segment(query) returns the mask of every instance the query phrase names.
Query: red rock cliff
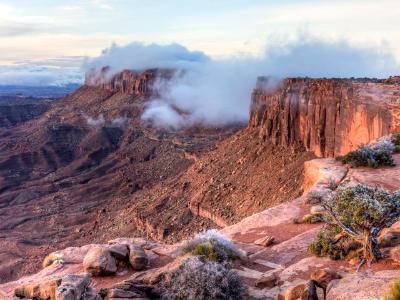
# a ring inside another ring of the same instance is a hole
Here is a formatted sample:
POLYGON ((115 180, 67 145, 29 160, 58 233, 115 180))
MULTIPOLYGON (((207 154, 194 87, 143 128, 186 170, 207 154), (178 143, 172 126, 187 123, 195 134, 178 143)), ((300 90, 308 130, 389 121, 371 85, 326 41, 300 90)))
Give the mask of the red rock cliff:
POLYGON ((284 79, 272 92, 264 87, 270 85, 267 78, 263 77, 258 80, 257 85, 252 95, 252 102, 250 116, 249 127, 258 128, 261 137, 269 140, 276 144, 288 145, 294 143, 302 143, 308 151, 312 151, 318 156, 331 157, 345 154, 360 145, 390 133, 400 131, 400 86, 393 81, 365 80, 319 79, 297 78, 284 79))
POLYGON ((100 70, 96 69, 92 69, 87 72, 85 78, 85 84, 91 86, 98 86, 108 91, 115 92, 121 92, 137 96, 149 96, 153 94, 153 85, 156 79, 159 78, 170 79, 173 75, 173 71, 169 70, 151 69, 143 71, 139 71, 125 70, 115 74, 111 73, 109 67, 104 67, 100 70))

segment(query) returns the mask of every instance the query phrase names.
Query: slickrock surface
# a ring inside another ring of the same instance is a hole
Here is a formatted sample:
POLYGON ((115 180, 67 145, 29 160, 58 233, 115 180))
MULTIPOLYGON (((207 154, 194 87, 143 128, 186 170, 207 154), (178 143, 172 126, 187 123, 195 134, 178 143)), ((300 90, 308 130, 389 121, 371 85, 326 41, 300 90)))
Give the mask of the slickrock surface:
POLYGON ((364 300, 373 299, 381 299, 385 292, 390 288, 390 284, 392 283, 400 277, 400 269, 393 270, 388 270, 373 272, 375 271, 369 271, 349 274, 340 280, 332 282, 332 283, 328 288, 327 300, 343 300, 366 299, 364 300))
POLYGON ((397 167, 382 167, 374 169, 368 168, 351 168, 346 176, 346 180, 354 184, 359 183, 363 183, 367 185, 383 188, 393 192, 393 191, 400 190, 400 168, 397 166, 400 166, 400 154, 394 154, 393 157, 397 167))
POLYGON ((300 142, 308 150, 313 151, 318 157, 332 157, 346 154, 361 144, 365 144, 380 137, 400 130, 400 86, 391 81, 336 79, 316 79, 292 78, 283 80, 277 87, 267 88, 269 79, 262 76, 259 80, 256 88, 253 92, 249 127, 258 129, 261 138, 268 140, 277 145, 288 145, 300 142))

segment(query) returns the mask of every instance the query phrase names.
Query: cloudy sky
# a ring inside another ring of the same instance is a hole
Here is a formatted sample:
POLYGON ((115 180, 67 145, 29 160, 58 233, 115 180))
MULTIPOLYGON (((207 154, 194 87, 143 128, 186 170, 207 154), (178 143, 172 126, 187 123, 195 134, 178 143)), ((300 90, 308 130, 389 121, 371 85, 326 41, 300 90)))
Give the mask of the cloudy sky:
POLYGON ((98 56, 102 50, 114 43, 122 45, 135 41, 139 42, 164 44, 176 42, 192 50, 202 51, 213 58, 240 56, 259 56, 271 45, 298 39, 305 35, 328 41, 343 40, 356 47, 371 47, 379 51, 392 53, 396 60, 400 62, 400 1, 396 0, 345 0, 341 1, 283 0, 276 1, 262 0, 150 0, 146 1, 130 0, 0 0, 0 84, 11 83, 31 84, 34 77, 37 84, 54 84, 81 80, 81 64, 84 58, 98 56))

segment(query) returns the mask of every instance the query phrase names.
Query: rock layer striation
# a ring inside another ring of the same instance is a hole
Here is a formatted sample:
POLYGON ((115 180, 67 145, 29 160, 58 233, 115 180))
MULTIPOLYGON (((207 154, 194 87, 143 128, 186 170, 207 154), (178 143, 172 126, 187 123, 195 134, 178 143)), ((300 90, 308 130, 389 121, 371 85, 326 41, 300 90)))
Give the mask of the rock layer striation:
POLYGON ((400 131, 400 86, 393 80, 372 80, 328 79, 288 78, 272 86, 270 77, 260 77, 254 90, 252 96, 249 127, 258 128, 260 137, 270 140, 276 145, 302 144, 306 149, 321 157, 332 157, 345 154, 363 144, 388 134, 400 131))

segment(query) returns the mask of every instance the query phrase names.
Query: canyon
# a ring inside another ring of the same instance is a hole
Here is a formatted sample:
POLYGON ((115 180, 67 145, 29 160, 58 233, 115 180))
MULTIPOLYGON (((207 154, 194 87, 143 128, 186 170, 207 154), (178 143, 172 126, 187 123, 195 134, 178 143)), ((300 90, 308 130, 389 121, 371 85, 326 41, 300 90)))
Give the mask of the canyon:
MULTIPOLYGON (((103 244, 120 237, 129 238, 141 237, 157 241, 148 249, 155 255, 154 264, 158 266, 162 251, 169 249, 164 265, 175 258, 176 243, 205 229, 218 228, 251 255, 251 261, 238 270, 251 286, 261 273, 272 269, 258 262, 267 261, 286 266, 286 283, 293 283, 294 273, 301 282, 312 270, 298 271, 306 265, 349 267, 317 258, 310 258, 307 247, 320 225, 294 224, 290 220, 306 215, 310 208, 303 202, 310 190, 327 186, 331 180, 339 183, 346 179, 367 182, 372 179, 361 172, 350 171, 333 159, 383 136, 400 131, 400 85, 395 76, 385 80, 287 78, 271 86, 268 77, 259 77, 251 97, 249 122, 220 128, 201 126, 176 130, 169 128, 156 128, 141 119, 145 104, 154 96, 153 85, 157 78, 170 79, 174 71, 153 69, 139 72, 127 70, 113 75, 105 68, 99 72, 88 72, 85 85, 62 99, 48 102, 43 109, 26 117, 0 125, 0 283, 7 283, 1 287, 9 293, 17 286, 11 281, 19 278, 35 280, 34 274, 40 270, 43 258, 49 253, 69 247, 82 247, 77 263, 42 269, 37 278, 53 273, 81 272, 82 253, 88 250, 87 244, 103 244), (266 235, 275 235, 278 241, 271 253, 253 242, 266 235), (288 268, 297 264, 302 267, 290 273, 288 268)), ((94 288, 108 286, 134 275, 130 273, 104 281, 94 279, 94 288)), ((0 120, 9 120, 11 116, 25 116, 22 106, 17 112, 7 109, 0 110, 0 120)), ((254 290, 260 299, 270 299, 283 291, 273 291, 270 296, 254 290)), ((389 182, 373 177, 375 185, 387 187, 389 182)), ((391 172, 397 173, 398 169, 384 169, 381 179, 391 172)), ((397 183, 391 180, 391 189, 399 188, 397 183)))

